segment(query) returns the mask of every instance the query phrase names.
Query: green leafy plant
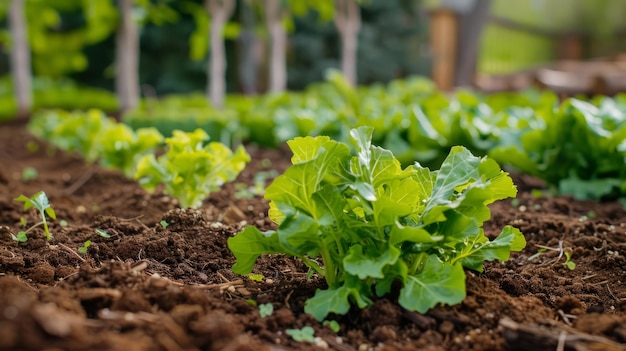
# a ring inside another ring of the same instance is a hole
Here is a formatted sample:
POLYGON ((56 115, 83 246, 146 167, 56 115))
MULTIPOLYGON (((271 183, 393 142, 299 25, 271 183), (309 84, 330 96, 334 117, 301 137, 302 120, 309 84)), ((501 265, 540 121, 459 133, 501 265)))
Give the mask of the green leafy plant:
POLYGON ((106 231, 101 229, 97 229, 96 227, 95 232, 96 234, 104 238, 109 238, 112 236, 106 231))
POLYGON ((292 337, 295 341, 300 342, 311 342, 311 343, 315 341, 315 333, 314 329, 310 326, 305 326, 300 329, 286 329, 285 332, 288 335, 292 337))
POLYGON ((563 241, 559 240, 558 247, 551 247, 540 245, 535 245, 539 247, 536 253, 529 257, 527 261, 532 261, 537 259, 541 256, 548 251, 553 251, 558 253, 557 257, 552 260, 546 262, 545 264, 550 265, 554 264, 558 262, 563 258, 565 259, 562 265, 570 270, 574 270, 576 268, 576 264, 571 258, 572 253, 563 247, 563 241))
POLYGON ((261 304, 258 306, 259 310, 259 313, 262 318, 268 317, 268 316, 272 315, 273 311, 273 305, 270 303, 264 303, 266 304, 261 304))
POLYGON ((329 328, 334 332, 337 333, 339 332, 341 328, 339 324, 336 320, 325 320, 324 322, 323 320, 323 325, 329 328))
POLYGON ((125 124, 117 123, 104 131, 100 137, 101 148, 100 155, 100 162, 104 168, 120 169, 124 175, 129 178, 133 177, 136 171, 136 166, 140 158, 145 155, 154 151, 163 141, 164 137, 156 128, 141 128, 136 131, 133 130, 125 124))
POLYGON ((211 192, 218 190, 224 183, 234 180, 251 159, 241 144, 234 153, 226 146, 218 142, 202 143, 209 138, 207 133, 200 129, 190 133, 175 130, 172 137, 166 139, 167 149, 165 153, 157 158, 152 154, 147 155, 140 159, 135 177, 146 190, 152 192, 158 185, 163 184, 165 193, 178 199, 181 207, 199 208, 211 192))
POLYGON ((169 224, 166 220, 161 220, 159 223, 162 227, 163 228, 165 229, 166 228, 170 225, 169 224))
POLYGON ((250 225, 227 242, 237 261, 232 270, 240 274, 249 274, 261 254, 280 253, 298 257, 315 272, 325 278, 328 288, 318 292, 305 303, 305 311, 321 321, 331 312, 345 314, 353 303, 362 308, 370 306, 374 294, 382 296, 390 292, 395 281, 401 284, 399 303, 407 309, 422 313, 438 304, 457 304, 465 298, 465 268, 483 271, 483 261, 508 260, 511 251, 520 251, 525 245, 525 239, 518 229, 506 225, 497 238, 491 241, 485 235, 481 225, 490 218, 489 204, 497 200, 516 196, 516 189, 510 178, 492 159, 474 157, 466 148, 454 147, 437 172, 416 164, 403 168, 390 151, 371 145, 372 128, 361 127, 350 132, 356 148, 355 154, 344 144, 323 136, 296 138, 288 142, 293 154, 292 165, 267 188, 265 196, 270 202, 269 217, 278 224, 278 229, 264 232, 250 225))
POLYGON ((542 126, 528 130, 507 146, 497 147, 488 154, 503 164, 507 164, 525 173, 539 177, 562 194, 570 194, 579 199, 597 199, 626 197, 626 106, 610 98, 606 97, 597 102, 598 106, 576 99, 569 99, 559 106, 540 112, 542 126))
POLYGON ((92 242, 89 240, 88 240, 83 243, 83 246, 80 247, 76 250, 80 253, 84 253, 83 254, 87 253, 88 249, 91 245, 92 242))
POLYGON ((32 167, 27 167, 22 170, 22 172, 21 177, 23 181, 27 181, 36 179, 38 176, 38 172, 36 168, 32 167))
POLYGON ((38 226, 43 226, 46 237, 50 241, 53 237, 49 230, 46 215, 52 219, 56 219, 56 215, 54 210, 51 206, 45 192, 41 191, 29 198, 24 195, 21 195, 14 200, 16 201, 24 203, 23 210, 26 211, 31 208, 35 208, 41 216, 41 221, 33 225, 24 231, 20 231, 17 235, 12 235, 13 240, 21 242, 27 241, 27 237, 26 234, 38 226))

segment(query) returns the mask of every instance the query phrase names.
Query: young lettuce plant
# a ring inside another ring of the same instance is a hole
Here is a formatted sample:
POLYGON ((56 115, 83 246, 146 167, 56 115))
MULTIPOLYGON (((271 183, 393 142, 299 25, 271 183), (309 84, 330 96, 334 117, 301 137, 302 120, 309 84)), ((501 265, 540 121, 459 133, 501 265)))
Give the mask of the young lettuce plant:
POLYGON ((18 232, 17 236, 12 234, 13 241, 26 242, 27 238, 26 234, 38 226, 42 225, 48 241, 52 239, 52 235, 49 230, 46 215, 53 219, 56 219, 56 214, 54 210, 51 206, 45 192, 41 191, 29 198, 24 195, 20 195, 15 201, 22 202, 24 203, 23 211, 27 211, 31 208, 35 208, 40 213, 42 221, 35 224, 26 230, 18 232))
POLYGON ((146 155, 139 160, 135 177, 144 188, 149 191, 154 191, 158 185, 163 184, 165 193, 178 199, 181 207, 199 208, 211 192, 218 190, 224 183, 234 180, 243 169, 250 159, 243 146, 239 146, 234 153, 227 147, 219 142, 213 142, 203 145, 208 138, 208 134, 201 129, 197 129, 193 132, 184 132, 175 130, 172 137, 166 139, 167 149, 165 153, 157 158, 152 154, 146 155))
POLYGON ((101 142, 100 162, 104 168, 120 169, 126 178, 132 178, 136 172, 136 165, 141 157, 155 150, 163 141, 164 137, 156 128, 139 128, 136 132, 125 124, 117 123, 102 133, 100 144, 101 142))
POLYGON ((511 251, 520 251, 525 245, 525 239, 518 229, 508 226, 491 242, 485 235, 481 225, 490 218, 490 210, 487 205, 497 200, 515 196, 517 191, 510 177, 492 159, 475 157, 463 147, 454 147, 437 172, 416 164, 403 168, 390 151, 371 145, 372 127, 360 127, 349 132, 356 146, 356 154, 352 155, 348 146, 324 136, 296 138, 288 142, 293 154, 292 165, 267 188, 265 197, 270 201, 269 217, 279 225, 276 231, 262 232, 250 225, 227 242, 237 260, 232 270, 239 274, 249 274, 261 254, 280 253, 298 257, 315 272, 324 277, 328 287, 319 291, 305 303, 305 311, 321 321, 330 313, 345 314, 353 303, 362 309, 370 305, 374 296, 382 296, 390 292, 396 282, 400 283, 399 303, 406 309, 423 313, 438 304, 457 304, 466 296, 464 267, 482 272, 484 261, 507 260, 511 251))

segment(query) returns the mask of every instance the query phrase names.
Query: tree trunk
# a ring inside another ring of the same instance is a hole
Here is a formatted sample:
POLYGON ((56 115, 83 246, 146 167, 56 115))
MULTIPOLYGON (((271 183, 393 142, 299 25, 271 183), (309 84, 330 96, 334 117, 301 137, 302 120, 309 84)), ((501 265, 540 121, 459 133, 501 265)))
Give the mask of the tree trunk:
POLYGON ((287 34, 282 22, 285 10, 281 7, 281 0, 265 0, 265 6, 266 22, 271 40, 270 62, 269 91, 273 93, 285 92, 287 79, 286 66, 286 56, 287 34))
POLYGON ((459 44, 457 62, 457 67, 455 75, 455 84, 458 86, 467 86, 472 83, 476 70, 477 58, 481 35, 483 28, 488 19, 490 11, 492 0, 477 0, 471 10, 462 16, 458 34, 459 44))
POLYGON ((255 11, 247 1, 242 1, 241 4, 240 19, 242 26, 242 32, 239 38, 242 55, 237 55, 240 57, 239 66, 239 73, 243 91, 247 95, 253 95, 257 93, 259 60, 257 54, 258 39, 255 33, 256 20, 255 11))
POLYGON ((31 75, 31 61, 26 22, 24 12, 24 8, 25 0, 12 0, 8 19, 12 42, 12 49, 10 53, 10 58, 12 69, 12 76, 14 88, 14 93, 17 104, 18 114, 18 118, 26 118, 30 113, 32 108, 31 75))
POLYGON ((118 0, 118 5, 122 20, 117 32, 116 51, 116 64, 117 68, 116 77, 116 90, 120 104, 121 111, 125 111, 133 108, 137 106, 140 96, 138 67, 139 63, 139 32, 137 26, 132 19, 133 0, 118 0))
POLYGON ((227 65, 224 40, 223 39, 223 30, 226 23, 234 10, 235 0, 205 0, 205 6, 211 17, 211 21, 209 37, 210 43, 210 57, 208 70, 210 75, 208 82, 208 97, 213 105, 218 108, 222 108, 224 104, 224 100, 226 92, 226 78, 225 76, 227 65))
POLYGON ((342 40, 342 61, 341 66, 344 75, 350 84, 357 85, 357 57, 358 35, 360 29, 361 23, 360 11, 358 3, 354 0, 335 0, 335 6, 336 10, 335 19, 335 23, 342 40))

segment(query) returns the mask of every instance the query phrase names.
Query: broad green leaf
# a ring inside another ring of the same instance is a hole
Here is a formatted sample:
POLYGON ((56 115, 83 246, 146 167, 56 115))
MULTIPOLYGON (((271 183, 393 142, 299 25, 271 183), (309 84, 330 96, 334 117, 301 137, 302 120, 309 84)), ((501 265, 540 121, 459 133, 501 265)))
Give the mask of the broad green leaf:
POLYGON ((277 234, 273 231, 262 233, 255 227, 251 226, 247 226, 242 232, 228 239, 227 244, 229 248, 233 253, 236 259, 236 263, 232 267, 233 272, 240 274, 247 274, 251 273, 253 267, 258 257, 263 254, 276 253, 285 253, 292 254, 283 247, 279 243, 277 234))
POLYGON ((355 302, 359 308, 364 308, 370 304, 371 300, 362 295, 358 287, 358 283, 354 285, 347 283, 338 288, 329 288, 326 290, 322 290, 318 289, 313 297, 312 297, 305 302, 305 312, 313 316, 316 320, 321 321, 330 313, 345 314, 349 311, 351 304, 351 300, 355 302))
POLYGON ((427 260, 422 271, 417 274, 407 276, 404 287, 400 290, 399 303, 403 308, 421 313, 425 313, 431 308, 439 304, 446 304, 453 305, 462 301, 466 297, 465 280, 465 274, 461 264, 450 265, 449 263, 441 262, 436 256, 430 255, 427 260))
POLYGON ((351 274, 357 276, 361 279, 365 279, 369 277, 374 278, 384 278, 383 270, 386 266, 395 264, 401 253, 401 251, 395 247, 391 246, 379 256, 372 256, 364 254, 362 246, 358 244, 351 246, 343 262, 343 264, 346 271, 351 274))
POLYGON ((474 251, 460 262, 466 267, 481 272, 483 271, 483 262, 488 261, 499 260, 503 262, 508 260, 512 251, 520 251, 526 246, 526 240, 520 231, 516 228, 509 226, 505 226, 499 236, 490 242, 485 238, 482 242, 473 244, 471 248, 474 251))

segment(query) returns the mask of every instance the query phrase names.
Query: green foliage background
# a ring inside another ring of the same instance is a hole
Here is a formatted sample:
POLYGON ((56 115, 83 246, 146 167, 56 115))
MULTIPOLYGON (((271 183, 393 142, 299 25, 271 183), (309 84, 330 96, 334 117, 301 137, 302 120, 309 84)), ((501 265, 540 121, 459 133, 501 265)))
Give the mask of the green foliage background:
MULTIPOLYGON (((92 1, 86 0, 50 1, 28 0, 29 7, 49 14, 35 24, 40 26, 32 30, 36 38, 30 41, 51 42, 44 50, 33 51, 33 67, 35 76, 57 77, 68 76, 85 85, 113 89, 115 42, 114 30, 119 17, 109 1, 92 1)), ((198 20, 189 9, 201 7, 202 0, 153 1, 152 7, 137 15, 145 18, 141 31, 140 80, 146 94, 165 94, 204 91, 206 87, 206 60, 191 60, 190 39, 197 29, 198 20), (158 5, 163 7, 154 9, 158 5)), ((429 74, 429 60, 422 47, 425 42, 426 17, 418 11, 419 1, 403 0, 370 0, 362 10, 362 27, 360 35, 358 72, 361 83, 384 81, 411 74, 429 74)), ((340 64, 340 41, 332 20, 320 20, 316 13, 294 18, 288 51, 289 89, 301 89, 310 83, 323 80, 324 71, 328 68, 338 68, 340 64)), ((237 39, 226 39, 228 60, 227 85, 230 92, 240 92, 238 65, 242 49, 237 39)), ((6 54, 10 47, 7 30, 0 37, 0 76, 8 74, 10 68, 6 54)), ((255 32, 259 40, 265 40, 267 35, 261 13, 257 13, 255 32)), ((259 91, 263 91, 267 78, 265 61, 259 68, 259 91)), ((230 21, 239 22, 241 15, 241 3, 230 21)), ((0 30, 6 28, 7 22, 5 17, 0 22, 0 30)), ((0 18, 6 10, 0 9, 0 18)))

